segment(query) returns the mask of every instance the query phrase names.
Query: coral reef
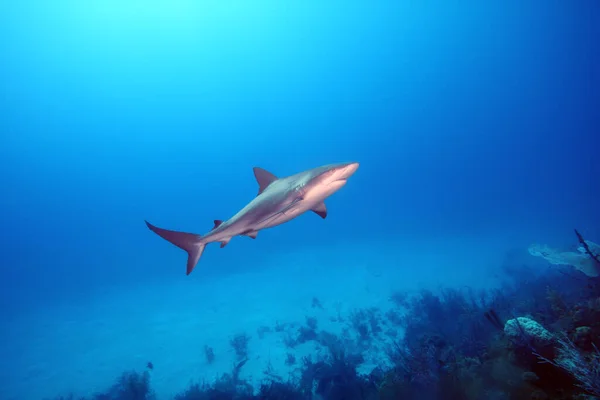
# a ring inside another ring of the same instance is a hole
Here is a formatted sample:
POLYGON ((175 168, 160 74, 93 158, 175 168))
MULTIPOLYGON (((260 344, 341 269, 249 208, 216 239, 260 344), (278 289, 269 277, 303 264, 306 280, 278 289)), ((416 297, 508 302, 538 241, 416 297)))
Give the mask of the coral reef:
POLYGON ((600 245, 584 239, 579 232, 575 230, 577 236, 580 244, 577 248, 577 252, 569 251, 563 251, 546 246, 548 245, 533 244, 529 246, 528 250, 530 254, 537 257, 541 257, 551 264, 556 265, 567 265, 572 266, 586 275, 590 277, 596 277, 600 276, 600 245))
MULTIPOLYGON (((263 327, 258 329, 259 339, 267 333, 278 335, 287 346, 284 363, 294 372, 285 380, 274 372, 270 364, 264 374, 265 378, 258 386, 241 378, 240 373, 247 361, 249 336, 243 333, 235 336, 230 341, 237 359, 231 371, 212 383, 195 383, 175 396, 175 400, 250 399, 382 399, 456 399, 460 400, 499 399, 573 399, 600 398, 600 353, 597 347, 600 337, 600 285, 596 277, 584 274, 571 274, 566 266, 539 271, 531 267, 505 265, 502 285, 494 290, 477 291, 467 288, 456 289, 422 290, 417 293, 393 292, 388 309, 368 308, 353 310, 344 316, 338 307, 332 320, 343 326, 339 335, 320 329, 317 318, 308 315, 303 323, 277 323, 273 328, 263 327), (319 350, 309 357, 297 357, 295 347, 309 344, 319 350), (377 359, 374 354, 384 354, 384 359, 377 359)), ((118 400, 153 399, 149 371, 142 374, 126 373, 106 392, 91 398, 118 400)), ((587 251, 594 251, 593 243, 587 241, 588 246, 577 254, 593 261, 587 251)), ((316 312, 328 311, 318 300, 312 299, 311 309, 316 312)))
POLYGON ((518 317, 507 321, 504 326, 504 334, 510 339, 517 341, 525 340, 525 341, 530 342, 530 345, 535 348, 549 346, 554 340, 554 336, 541 325, 537 322, 527 317, 518 317))

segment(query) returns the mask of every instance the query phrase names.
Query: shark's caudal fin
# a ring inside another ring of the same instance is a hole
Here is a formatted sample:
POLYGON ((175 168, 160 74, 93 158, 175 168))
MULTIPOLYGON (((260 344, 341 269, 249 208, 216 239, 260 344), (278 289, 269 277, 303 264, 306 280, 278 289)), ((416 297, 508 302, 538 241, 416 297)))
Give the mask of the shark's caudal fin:
POLYGON ((175 231, 159 228, 151 224, 147 220, 145 222, 149 229, 164 239, 170 242, 176 246, 186 251, 188 255, 187 264, 187 269, 186 274, 189 275, 197 264, 205 248, 206 244, 202 242, 202 238, 200 235, 189 233, 175 231))

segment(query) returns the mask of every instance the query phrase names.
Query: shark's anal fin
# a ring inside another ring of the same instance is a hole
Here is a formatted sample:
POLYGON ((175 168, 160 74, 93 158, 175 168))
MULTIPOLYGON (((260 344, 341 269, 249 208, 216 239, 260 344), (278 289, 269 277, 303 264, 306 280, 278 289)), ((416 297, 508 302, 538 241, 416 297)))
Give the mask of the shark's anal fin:
POLYGON ((223 222, 222 220, 214 220, 214 227, 211 229, 213 230, 219 227, 223 222))
POLYGON ((278 179, 275 175, 263 169, 258 167, 254 167, 253 171, 256 179, 259 185, 259 189, 258 193, 259 195, 274 181, 278 179))
POLYGON ((258 232, 258 231, 253 230, 255 231, 249 231, 241 234, 244 236, 251 237, 249 238, 256 239, 258 232))
POLYGON ((314 212, 322 218, 325 219, 327 215, 327 210, 326 206, 324 202, 321 202, 311 209, 314 212))
POLYGON ((223 248, 230 242, 231 238, 230 236, 229 238, 223 239, 220 243, 220 248, 223 248))

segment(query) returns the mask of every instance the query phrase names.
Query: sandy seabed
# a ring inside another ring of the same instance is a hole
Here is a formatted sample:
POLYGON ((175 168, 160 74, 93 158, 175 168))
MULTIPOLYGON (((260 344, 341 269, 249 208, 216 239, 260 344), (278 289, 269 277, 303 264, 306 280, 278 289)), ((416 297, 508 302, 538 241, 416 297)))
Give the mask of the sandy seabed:
MULTIPOLYGON (((289 351, 298 359, 322 350, 316 342, 308 342, 291 349, 286 346, 282 332, 271 331, 259 336, 259 327, 274 327, 278 324, 304 324, 307 316, 318 319, 318 329, 339 334, 348 323, 336 321, 338 314, 346 315, 357 308, 378 307, 384 312, 393 306, 389 299, 393 290, 410 291, 427 288, 470 286, 476 288, 489 287, 496 283, 497 269, 506 253, 506 246, 497 240, 477 237, 412 243, 392 241, 364 244, 350 248, 335 244, 301 251, 296 254, 274 254, 268 264, 257 270, 204 280, 183 279, 176 283, 111 289, 77 304, 48 307, 21 316, 2 329, 0 349, 0 398, 6 400, 34 400, 69 394, 89 395, 108 388, 124 370, 145 371, 147 362, 152 361, 151 381, 158 399, 167 399, 186 388, 190 382, 211 381, 232 369, 237 357, 229 341, 237 333, 246 333, 251 336, 248 347, 249 359, 240 375, 258 386, 267 367, 285 379, 293 368, 284 363, 289 351), (214 348, 214 363, 206 363, 204 345, 214 348), (315 296, 324 308, 313 307, 312 300, 315 296)), ((369 354, 364 368, 374 367, 385 354, 369 354)))

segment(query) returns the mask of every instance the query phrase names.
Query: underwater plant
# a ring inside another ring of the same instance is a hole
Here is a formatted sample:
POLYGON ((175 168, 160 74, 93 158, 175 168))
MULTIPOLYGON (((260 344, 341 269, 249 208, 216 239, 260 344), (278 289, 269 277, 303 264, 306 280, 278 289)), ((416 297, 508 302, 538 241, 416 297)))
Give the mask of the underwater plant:
POLYGON ((204 348, 204 352, 206 361, 208 364, 212 364, 214 362, 215 358, 214 349, 211 347, 207 345, 205 345, 204 348))
POLYGON ((581 249, 577 249, 590 257, 595 263, 598 268, 600 268, 600 245, 594 244, 596 243, 586 241, 576 228, 574 231, 578 239, 578 240, 582 247, 583 251, 581 249), (592 249, 593 246, 593 251, 592 249))
MULTIPOLYGON (((600 353, 596 346, 600 338, 600 285, 597 278, 572 273, 563 267, 539 270, 525 266, 505 265, 502 285, 494 289, 476 291, 470 288, 445 288, 438 290, 422 290, 415 294, 395 292, 390 300, 395 304, 385 312, 376 308, 355 309, 342 317, 341 307, 336 307, 337 317, 331 320, 341 324, 341 335, 321 330, 315 317, 306 317, 303 324, 295 322, 277 323, 273 330, 282 334, 284 344, 290 348, 309 341, 319 350, 309 356, 299 357, 290 350, 283 361, 292 370, 286 380, 269 363, 258 385, 240 378, 240 372, 248 360, 249 336, 243 332, 230 339, 237 360, 231 372, 222 375, 212 383, 195 383, 175 396, 176 400, 319 399, 323 400, 468 399, 574 399, 600 395, 600 353), (383 350, 387 354, 385 359, 372 358, 383 350), (370 363, 371 369, 363 368, 370 363)), ((150 372, 124 373, 111 388, 91 399, 131 400, 155 398, 150 386, 150 372)), ((212 348, 205 346, 206 361, 214 359, 212 348)), ((263 326, 257 330, 259 337, 272 330, 263 326)))
POLYGON ((575 345, 564 332, 557 340, 558 345, 557 350, 557 356, 552 360, 536 353, 541 362, 548 363, 569 373, 577 382, 577 386, 583 389, 586 393, 600 398, 600 352, 597 347, 593 344, 593 351, 586 355, 580 350, 575 345))
POLYGON ((245 359, 248 355, 248 345, 250 338, 246 333, 237 333, 234 337, 230 339, 230 344, 233 348, 238 359, 238 361, 245 359))
POLYGON ((300 327, 299 327, 297 336, 295 340, 296 343, 304 343, 308 341, 315 340, 317 339, 317 331, 318 322, 316 318, 312 317, 306 317, 305 325, 300 327))
POLYGON ((293 353, 287 353, 286 356, 285 364, 289 366, 294 365, 296 362, 296 358, 293 353))
MULTIPOLYGON (((113 385, 108 390, 96 394, 91 397, 91 400, 155 400, 155 395, 150 384, 150 374, 147 370, 140 374, 134 371, 126 371, 121 374, 113 385)), ((86 400, 86 397, 76 397, 72 395, 55 397, 54 400, 86 400)))
POLYGON ((150 375, 147 370, 140 374, 134 371, 123 373, 115 385, 111 388, 107 394, 95 396, 94 400, 146 400, 152 400, 156 398, 150 386, 150 375))

